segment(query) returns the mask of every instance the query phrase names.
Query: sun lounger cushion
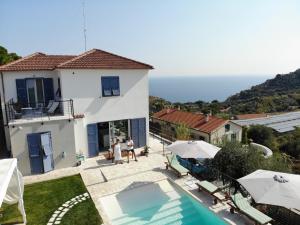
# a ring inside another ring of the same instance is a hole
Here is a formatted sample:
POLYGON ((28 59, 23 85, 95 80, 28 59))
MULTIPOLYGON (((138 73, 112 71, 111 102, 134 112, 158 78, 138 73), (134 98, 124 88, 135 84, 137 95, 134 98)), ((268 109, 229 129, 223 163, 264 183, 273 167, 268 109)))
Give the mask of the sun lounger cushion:
POLYGON ((205 180, 205 181, 198 182, 199 187, 204 189, 210 193, 212 193, 216 192, 219 188, 213 184, 205 180))
POLYGON ((177 159, 176 155, 175 155, 171 154, 173 155, 168 155, 166 156, 169 164, 170 166, 171 167, 179 173, 182 174, 186 174, 190 171, 189 170, 180 165, 179 161, 177 159))
POLYGON ((236 194, 231 197, 238 209, 248 216, 261 224, 265 224, 273 220, 269 217, 263 213, 251 206, 247 199, 243 197, 239 192, 238 194, 236 194))

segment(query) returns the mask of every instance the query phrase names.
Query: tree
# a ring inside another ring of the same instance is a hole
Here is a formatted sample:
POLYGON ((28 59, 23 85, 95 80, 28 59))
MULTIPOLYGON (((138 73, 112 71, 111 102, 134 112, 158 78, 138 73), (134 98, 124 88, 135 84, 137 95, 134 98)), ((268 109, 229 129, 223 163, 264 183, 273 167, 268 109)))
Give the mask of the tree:
POLYGON ((19 56, 15 53, 8 53, 7 49, 1 46, 0 47, 0 65, 3 65, 18 59, 22 57, 19 56))
POLYGON ((258 169, 262 169, 283 172, 291 172, 291 165, 289 161, 283 155, 279 153, 275 153, 272 157, 266 159, 261 152, 257 149, 253 147, 249 146, 244 146, 237 142, 227 142, 211 161, 211 165, 215 168, 229 176, 235 179, 241 178, 242 177, 253 172, 258 169))
POLYGON ((272 150, 274 150, 273 151, 278 149, 276 139, 271 128, 261 125, 253 125, 252 127, 251 125, 247 132, 247 138, 253 140, 253 142, 266 146, 272 150))
POLYGON ((286 136, 287 137, 281 137, 281 143, 283 143, 280 147, 279 149, 284 152, 293 157, 297 159, 300 159, 300 128, 296 128, 291 134, 286 136))
POLYGON ((177 140, 189 140, 190 138, 190 129, 184 124, 180 124, 178 125, 177 125, 175 129, 176 137, 177 140))

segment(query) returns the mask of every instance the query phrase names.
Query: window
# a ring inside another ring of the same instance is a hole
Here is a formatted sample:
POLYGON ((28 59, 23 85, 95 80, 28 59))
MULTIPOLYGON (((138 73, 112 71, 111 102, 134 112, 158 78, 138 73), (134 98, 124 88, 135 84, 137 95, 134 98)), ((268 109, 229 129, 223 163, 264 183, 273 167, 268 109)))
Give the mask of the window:
POLYGON ((230 124, 226 124, 225 127, 225 132, 229 132, 230 130, 230 124))
POLYGON ((236 133, 232 133, 234 134, 231 134, 231 141, 236 141, 236 137, 237 137, 236 133))
POLYGON ((102 95, 103 97, 114 96, 120 96, 119 78, 120 77, 114 76, 104 76, 106 77, 101 77, 102 89, 102 95))
POLYGON ((18 103, 22 104, 22 107, 38 107, 43 105, 47 105, 50 100, 54 100, 54 94, 53 79, 51 78, 28 78, 24 79, 16 79, 16 87, 18 103))

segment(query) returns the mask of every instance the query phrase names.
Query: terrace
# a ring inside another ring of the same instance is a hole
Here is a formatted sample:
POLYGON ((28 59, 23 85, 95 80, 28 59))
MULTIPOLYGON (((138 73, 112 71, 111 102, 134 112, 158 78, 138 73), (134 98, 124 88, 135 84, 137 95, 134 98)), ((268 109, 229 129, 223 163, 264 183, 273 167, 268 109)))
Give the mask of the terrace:
MULTIPOLYGON (((138 156, 138 162, 132 161, 129 163, 120 164, 116 165, 102 155, 94 158, 88 159, 80 166, 76 167, 56 170, 50 172, 46 174, 28 176, 24 178, 26 185, 32 185, 39 182, 48 182, 55 179, 72 176, 73 175, 80 174, 84 184, 99 213, 103 220, 103 224, 112 224, 110 216, 107 212, 111 207, 106 205, 105 198, 122 193, 138 193, 145 188, 149 187, 149 184, 157 184, 164 183, 169 180, 174 183, 187 192, 208 209, 220 218, 230 224, 251 224, 253 223, 240 214, 231 214, 229 210, 230 206, 225 203, 220 203, 214 205, 211 197, 205 193, 198 191, 196 185, 190 184, 194 179, 191 175, 179 179, 173 171, 165 169, 164 146, 160 139, 153 137, 149 137, 150 153, 148 157, 142 156, 138 156)), ((51 209, 46 216, 48 221, 56 210, 51 209)), ((32 216, 31 211, 28 211, 27 214, 29 221, 32 216)), ((66 217, 71 213, 75 208, 66 213, 66 217)), ((63 204, 65 200, 62 200, 58 205, 63 204)), ((142 149, 137 150, 138 154, 142 149)), ((64 224, 63 219, 61 224, 64 224)), ((26 206, 26 198, 25 203, 26 206)))

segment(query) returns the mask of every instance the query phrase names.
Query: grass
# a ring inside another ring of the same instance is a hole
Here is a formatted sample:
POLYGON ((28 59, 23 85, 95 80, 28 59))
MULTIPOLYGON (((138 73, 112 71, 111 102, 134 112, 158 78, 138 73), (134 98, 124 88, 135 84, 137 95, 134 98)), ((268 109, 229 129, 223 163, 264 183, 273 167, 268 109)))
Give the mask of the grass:
MULTIPOLYGON (((53 212, 65 202, 78 195, 87 192, 80 175, 76 175, 68 177, 27 185, 25 187, 24 195, 25 209, 27 216, 27 225, 38 225, 47 224, 53 212)), ((66 225, 70 224, 77 225, 98 225, 103 223, 98 213, 92 200, 89 199, 79 204, 74 207, 64 216, 61 224, 66 225)), ((22 218, 18 212, 17 214, 17 205, 9 206, 5 205, 2 212, 3 216, 0 220, 0 224, 11 224, 21 222, 22 218)))

